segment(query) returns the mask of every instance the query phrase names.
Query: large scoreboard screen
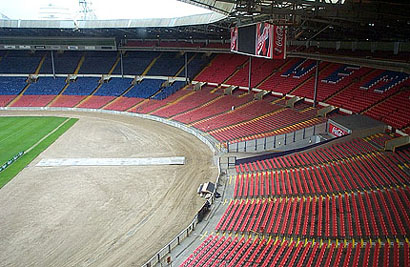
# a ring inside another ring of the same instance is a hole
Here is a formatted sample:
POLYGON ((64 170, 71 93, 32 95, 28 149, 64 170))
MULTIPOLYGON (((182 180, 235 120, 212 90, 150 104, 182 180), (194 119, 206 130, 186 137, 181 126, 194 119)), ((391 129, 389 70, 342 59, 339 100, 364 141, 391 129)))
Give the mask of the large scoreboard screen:
POLYGON ((286 55, 286 27, 275 25, 268 23, 258 23, 256 24, 231 28, 231 51, 237 53, 260 57, 279 59, 284 59, 286 55))

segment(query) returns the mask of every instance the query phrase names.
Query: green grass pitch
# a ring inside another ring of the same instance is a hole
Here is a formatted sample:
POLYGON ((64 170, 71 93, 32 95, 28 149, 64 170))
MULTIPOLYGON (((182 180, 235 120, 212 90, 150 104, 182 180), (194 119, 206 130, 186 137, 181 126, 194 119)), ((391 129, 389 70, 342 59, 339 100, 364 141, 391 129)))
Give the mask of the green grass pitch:
POLYGON ((78 120, 61 117, 34 117, 28 116, 26 117, 0 117, 0 165, 2 165, 21 151, 26 151, 31 148, 33 148, 6 169, 0 173, 0 189, 43 151, 56 140, 78 120))

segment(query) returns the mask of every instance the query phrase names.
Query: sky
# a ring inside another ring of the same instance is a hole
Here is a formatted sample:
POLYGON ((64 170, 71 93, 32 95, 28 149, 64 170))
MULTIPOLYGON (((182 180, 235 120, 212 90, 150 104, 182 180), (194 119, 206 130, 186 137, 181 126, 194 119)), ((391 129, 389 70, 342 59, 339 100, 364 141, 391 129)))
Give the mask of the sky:
MULTIPOLYGON (((149 18, 170 18, 198 14, 209 13, 209 10, 184 3, 174 0, 116 0, 112 1, 104 0, 89 0, 86 2, 92 2, 91 6, 98 19, 126 19, 149 18)), ((41 11, 40 7, 46 7, 50 4, 58 7, 65 8, 64 14, 59 14, 60 18, 80 19, 78 13, 79 7, 79 0, 0 0, 0 13, 2 13, 11 19, 39 19, 45 16, 45 13, 41 11)))

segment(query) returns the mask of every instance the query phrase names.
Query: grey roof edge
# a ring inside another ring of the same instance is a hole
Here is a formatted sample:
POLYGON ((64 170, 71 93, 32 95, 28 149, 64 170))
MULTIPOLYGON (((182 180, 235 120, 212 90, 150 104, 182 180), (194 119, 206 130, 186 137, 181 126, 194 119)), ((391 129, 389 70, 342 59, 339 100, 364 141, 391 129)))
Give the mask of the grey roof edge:
POLYGON ((103 20, 12 20, 0 19, 0 28, 52 28, 81 29, 104 28, 130 28, 163 27, 174 27, 205 24, 217 22, 227 17, 219 13, 213 12, 209 13, 172 18, 133 19, 103 20))

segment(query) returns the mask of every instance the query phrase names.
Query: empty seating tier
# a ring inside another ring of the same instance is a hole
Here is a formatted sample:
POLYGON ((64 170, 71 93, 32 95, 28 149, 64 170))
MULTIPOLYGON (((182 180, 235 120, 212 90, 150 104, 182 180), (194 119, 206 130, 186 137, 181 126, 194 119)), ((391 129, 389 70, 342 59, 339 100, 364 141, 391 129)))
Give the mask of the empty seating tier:
POLYGON ((237 70, 237 68, 246 62, 248 58, 244 56, 232 54, 218 54, 211 62, 209 66, 204 69, 195 79, 197 81, 201 81, 214 83, 219 84, 223 82, 231 75, 237 70))
POLYGON ((331 195, 297 198, 250 199, 236 200, 231 201, 226 211, 216 227, 217 231, 225 232, 258 233, 267 235, 306 238, 346 239, 357 238, 384 238, 399 238, 404 241, 410 230, 410 210, 406 208, 410 195, 409 187, 403 188, 394 188, 384 191, 369 191, 331 195))
POLYGON ((357 155, 367 154, 375 151, 376 148, 361 138, 357 138, 348 142, 338 143, 311 151, 288 155, 260 161, 256 161, 252 163, 238 165, 236 168, 238 173, 243 172, 249 172, 266 170, 277 169, 285 169, 301 167, 306 167, 316 165, 320 165, 342 159, 347 159, 357 155))
POLYGON ((225 266, 229 267, 240 266, 244 266, 248 267, 257 266, 265 267, 270 266, 380 266, 409 266, 410 262, 409 257, 409 243, 391 242, 356 242, 352 241, 346 242, 332 242, 326 243, 310 241, 295 241, 284 239, 244 238, 230 237, 215 235, 210 235, 179 267, 225 266))
POLYGON ((166 106, 152 113, 154 115, 160 116, 162 117, 169 118, 178 114, 185 112, 202 105, 220 96, 219 94, 212 93, 213 87, 206 87, 201 90, 194 93, 188 96, 177 103, 166 106))

